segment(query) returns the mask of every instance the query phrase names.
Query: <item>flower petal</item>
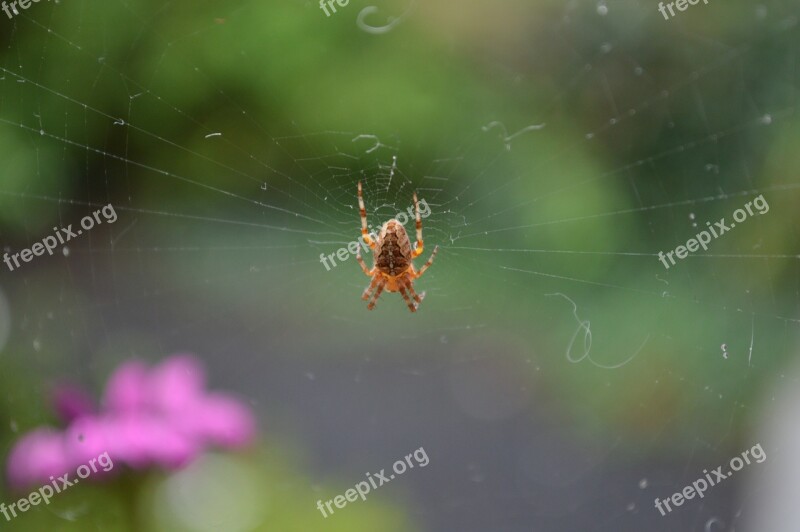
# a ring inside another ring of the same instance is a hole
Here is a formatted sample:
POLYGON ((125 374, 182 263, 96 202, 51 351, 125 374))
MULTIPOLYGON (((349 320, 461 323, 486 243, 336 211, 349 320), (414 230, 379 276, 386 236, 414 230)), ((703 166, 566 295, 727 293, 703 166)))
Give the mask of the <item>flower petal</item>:
POLYGON ((165 420, 151 414, 141 414, 137 413, 111 419, 107 427, 107 442, 108 452, 112 460, 123 462, 136 469, 157 465, 171 469, 180 468, 195 458, 200 451, 200 447, 196 441, 180 433, 165 420))
POLYGON ((95 407, 91 398, 86 392, 79 388, 69 385, 59 385, 54 390, 52 396, 53 405, 60 419, 66 423, 68 423, 80 417, 94 413, 95 407))
POLYGON ((103 405, 108 411, 129 411, 139 409, 146 405, 147 395, 146 385, 147 381, 147 368, 142 362, 133 360, 125 363, 114 372, 107 383, 103 405))
POLYGON ((230 396, 222 394, 209 394, 191 411, 186 413, 183 420, 185 429, 202 439, 206 443, 223 447, 238 448, 250 444, 254 438, 256 424, 251 410, 242 402, 230 396))
POLYGON ((107 418, 95 416, 86 416, 73 422, 65 432, 64 442, 68 458, 75 468, 82 464, 86 464, 92 459, 109 450, 109 422, 107 418))
POLYGON ((150 405, 160 411, 177 412, 190 408, 202 398, 205 384, 205 372, 200 362, 193 355, 183 354, 171 356, 153 369, 148 376, 148 390, 150 405))
POLYGON ((51 428, 38 428, 26 435, 15 444, 9 455, 7 462, 7 474, 10 486, 19 489, 36 484, 48 483, 50 476, 60 476, 70 471, 72 466, 65 450, 63 433, 51 428))

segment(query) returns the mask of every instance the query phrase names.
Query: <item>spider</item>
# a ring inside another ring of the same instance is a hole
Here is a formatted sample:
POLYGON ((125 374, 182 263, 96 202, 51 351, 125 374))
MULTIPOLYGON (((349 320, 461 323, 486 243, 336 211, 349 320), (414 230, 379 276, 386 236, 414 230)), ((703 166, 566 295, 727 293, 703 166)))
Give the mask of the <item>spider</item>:
POLYGON ((431 265, 438 251, 437 245, 430 258, 418 272, 411 261, 423 253, 422 225, 416 191, 413 196, 416 213, 416 232, 417 240, 412 251, 410 240, 404 226, 394 218, 384 223, 378 236, 374 240, 368 233, 366 211, 362 194, 362 185, 358 181, 358 194, 363 240, 373 250, 374 268, 368 269, 360 254, 360 246, 355 256, 365 275, 372 277, 372 281, 362 294, 362 300, 369 300, 368 309, 373 310, 377 300, 385 288, 390 292, 400 292, 411 312, 415 312, 426 294, 417 295, 413 287, 413 280, 418 279, 431 265))

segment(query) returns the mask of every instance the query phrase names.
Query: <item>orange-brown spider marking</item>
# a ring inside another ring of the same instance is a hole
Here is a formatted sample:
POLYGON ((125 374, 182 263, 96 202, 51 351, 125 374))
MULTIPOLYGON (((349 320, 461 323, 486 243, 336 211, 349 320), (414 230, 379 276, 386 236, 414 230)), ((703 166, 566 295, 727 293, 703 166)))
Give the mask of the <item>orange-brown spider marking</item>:
POLYGON ((362 295, 362 300, 369 301, 367 309, 372 310, 384 289, 390 292, 400 292, 410 311, 415 313, 425 295, 425 291, 418 295, 413 287, 413 281, 419 278, 431 265, 440 247, 436 246, 431 256, 418 272, 411 261, 423 253, 422 225, 416 192, 413 197, 416 213, 416 240, 413 250, 406 229, 395 218, 383 224, 380 232, 374 240, 369 234, 365 207, 363 199, 361 182, 358 181, 358 197, 363 241, 373 250, 374 267, 369 270, 360 254, 360 246, 357 251, 356 258, 364 273, 373 279, 362 295))

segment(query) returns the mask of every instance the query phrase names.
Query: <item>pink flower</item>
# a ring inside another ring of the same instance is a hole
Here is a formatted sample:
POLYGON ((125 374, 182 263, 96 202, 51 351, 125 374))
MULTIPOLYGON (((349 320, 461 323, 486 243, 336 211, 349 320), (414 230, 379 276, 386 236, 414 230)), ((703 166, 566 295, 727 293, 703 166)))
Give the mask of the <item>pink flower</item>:
POLYGON ((90 396, 82 390, 71 386, 66 386, 62 385, 55 389, 52 397, 52 401, 59 416, 66 424, 77 418, 94 412, 95 408, 94 404, 90 396))
POLYGON ((174 355, 151 369, 139 361, 130 361, 120 366, 108 380, 101 409, 97 411, 81 391, 70 388, 60 388, 55 395, 55 407, 60 416, 69 426, 62 432, 49 428, 39 428, 24 436, 13 448, 8 459, 7 471, 10 484, 16 488, 48 481, 50 475, 58 476, 75 471, 77 467, 106 452, 115 463, 124 463, 135 470, 155 466, 173 469, 185 466, 210 446, 232 449, 249 445, 255 437, 255 421, 251 410, 238 400, 224 394, 205 392, 205 372, 198 360, 189 355, 174 355))
POLYGON ((7 474, 11 485, 17 487, 26 486, 37 482, 46 483, 51 475, 56 476, 62 475, 72 469, 72 465, 68 460, 65 450, 65 442, 62 434, 54 429, 46 428, 38 428, 26 435, 11 451, 8 459, 7 474))

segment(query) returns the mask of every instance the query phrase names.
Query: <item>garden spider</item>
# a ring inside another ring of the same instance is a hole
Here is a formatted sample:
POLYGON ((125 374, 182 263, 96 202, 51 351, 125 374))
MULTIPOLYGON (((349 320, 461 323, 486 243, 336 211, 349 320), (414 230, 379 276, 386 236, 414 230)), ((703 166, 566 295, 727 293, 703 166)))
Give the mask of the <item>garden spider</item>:
POLYGON ((373 251, 374 266, 370 271, 361 256, 359 247, 356 257, 359 264, 366 275, 373 279, 362 295, 363 300, 369 300, 368 309, 372 310, 385 287, 390 292, 400 292, 412 313, 416 311, 425 294, 417 295, 413 287, 413 280, 419 279, 432 263, 438 251, 437 245, 430 258, 418 272, 411 261, 423 253, 422 225, 416 191, 413 196, 416 213, 416 232, 417 240, 413 250, 406 230, 395 218, 384 223, 379 234, 375 240, 368 234, 366 212, 363 199, 361 182, 358 181, 358 194, 363 240, 373 251))

